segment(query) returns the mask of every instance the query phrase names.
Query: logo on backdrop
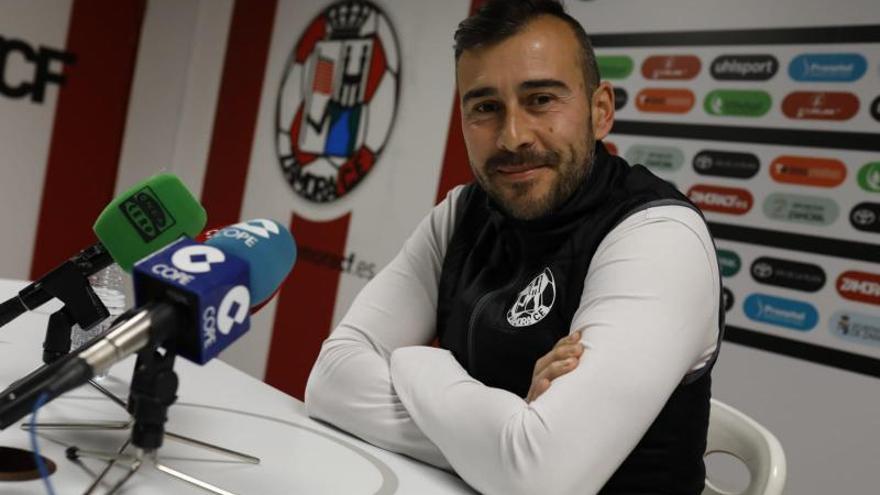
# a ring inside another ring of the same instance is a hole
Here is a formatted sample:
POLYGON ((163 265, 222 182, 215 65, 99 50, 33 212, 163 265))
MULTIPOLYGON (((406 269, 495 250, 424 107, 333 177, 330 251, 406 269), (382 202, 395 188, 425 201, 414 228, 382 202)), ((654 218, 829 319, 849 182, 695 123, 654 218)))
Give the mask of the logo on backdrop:
POLYGON ((723 308, 725 312, 729 312, 735 304, 735 297, 733 293, 730 289, 726 287, 722 287, 722 298, 723 308))
POLYGON ((821 289, 826 281, 826 274, 819 265, 769 257, 760 257, 754 261, 751 267, 752 276, 759 283, 771 285, 809 292, 815 292, 821 289))
POLYGON ((740 215, 744 214, 750 210, 753 204, 753 197, 749 191, 741 188, 733 188, 699 184, 691 187, 687 194, 690 200, 696 204, 702 210, 736 215, 740 215))
POLYGON ((837 290, 841 297, 852 300, 871 304, 880 305, 880 275, 876 274, 857 271, 848 271, 841 274, 837 280, 837 290))
POLYGON ((620 110, 625 106, 628 101, 628 94, 625 89, 617 87, 613 88, 615 110, 620 110))
POLYGON ((793 80, 803 82, 852 82, 858 80, 866 73, 868 65, 867 60, 861 54, 853 53, 822 54, 815 53, 799 55, 792 60, 789 66, 789 75, 793 80))
POLYGON ((320 203, 333 201, 347 195, 365 178, 375 165, 390 135, 397 109, 400 74, 399 47, 393 26, 383 11, 370 1, 348 0, 333 4, 316 17, 305 30, 289 56, 277 100, 276 115, 276 150, 284 176, 296 193, 309 200, 320 203))
POLYGON ((799 91, 788 94, 783 101, 782 108, 784 115, 791 119, 828 120, 834 120, 838 121, 847 120, 855 116, 858 111, 860 103, 857 95, 847 92, 815 92, 799 91))
POLYGON ((758 157, 751 153, 734 152, 711 150, 702 150, 693 158, 693 167, 696 172, 702 175, 709 175, 736 178, 750 178, 757 174, 760 167, 760 163, 758 157))
POLYGON ((854 206, 850 213, 850 221, 852 226, 858 230, 872 232, 880 232, 880 203, 867 202, 863 202, 854 206))
POLYGON ((779 64, 775 56, 769 54, 749 55, 721 55, 714 59, 711 65, 711 74, 713 78, 720 80, 730 80, 763 81, 771 79, 777 72, 779 64))
POLYGON ((751 294, 746 299, 743 305, 743 310, 747 317, 751 320, 802 331, 809 331, 818 323, 818 312, 810 303, 764 294, 751 294))
POLYGON ((43 103, 48 84, 63 85, 66 79, 62 72, 63 66, 74 64, 77 57, 71 53, 43 46, 36 48, 23 40, 8 38, 0 36, 0 95, 15 99, 29 97, 33 103, 43 103))
POLYGON ((829 325, 831 333, 841 338, 854 341, 865 344, 880 345, 880 318, 872 315, 841 310, 836 312, 829 321, 829 325))
POLYGON ((766 216, 771 219, 795 223, 823 226, 832 224, 837 218, 839 214, 839 207, 834 201, 828 198, 782 193, 772 193, 766 197, 762 207, 766 216))
POLYGON ((516 300, 507 313, 507 319, 510 325, 517 327, 531 326, 540 321, 550 312, 555 301, 556 289, 554 276, 549 268, 545 268, 542 273, 533 279, 526 288, 519 293, 516 300))

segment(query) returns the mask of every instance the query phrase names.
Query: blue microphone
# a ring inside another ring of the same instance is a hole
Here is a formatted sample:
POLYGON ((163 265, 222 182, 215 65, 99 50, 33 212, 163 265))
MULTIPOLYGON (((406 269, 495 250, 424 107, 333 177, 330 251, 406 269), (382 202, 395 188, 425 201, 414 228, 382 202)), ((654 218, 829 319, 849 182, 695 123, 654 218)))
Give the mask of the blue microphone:
POLYGON ((246 260, 260 260, 260 263, 250 263, 252 268, 250 275, 251 305, 256 306, 263 303, 279 288, 296 261, 297 250, 294 240, 288 229, 274 221, 265 219, 255 219, 226 227, 218 231, 205 242, 206 245, 214 246, 225 252, 246 260))
POLYGON ((129 318, 113 327, 106 335, 79 351, 43 381, 17 393, 15 399, 0 407, 0 430, 27 414, 39 396, 44 393, 48 396, 47 402, 67 391, 82 385, 94 376, 107 370, 114 364, 149 345, 173 346, 177 354, 199 364, 204 364, 230 345, 250 328, 249 307, 263 301, 276 291, 292 268, 296 251, 292 236, 284 226, 270 220, 261 219, 241 223, 222 229, 208 242, 201 244, 187 238, 182 238, 136 263, 133 272, 137 310, 132 311, 129 318))

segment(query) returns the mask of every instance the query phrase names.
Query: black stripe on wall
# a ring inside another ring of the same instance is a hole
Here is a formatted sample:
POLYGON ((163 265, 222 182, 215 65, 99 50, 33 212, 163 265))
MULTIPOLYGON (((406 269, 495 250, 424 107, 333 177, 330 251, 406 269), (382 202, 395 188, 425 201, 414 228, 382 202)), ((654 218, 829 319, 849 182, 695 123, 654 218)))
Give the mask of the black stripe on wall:
POLYGON ((880 245, 830 238, 791 233, 713 222, 707 222, 712 235, 716 238, 751 244, 811 253, 847 259, 876 263, 880 263, 880 245))
POLYGON ((817 363, 857 373, 880 378, 880 360, 853 353, 810 344, 755 331, 733 326, 726 326, 724 340, 735 343, 817 363))
POLYGON ((682 124, 663 122, 651 122, 624 120, 615 120, 612 134, 651 136, 687 139, 696 139, 729 142, 741 142, 795 146, 880 152, 880 133, 847 132, 760 128, 716 125, 682 124))
POLYGON ((755 45, 849 43, 865 43, 880 42, 880 25, 863 25, 859 26, 839 26, 737 30, 689 31, 637 33, 596 34, 590 36, 593 46, 598 48, 611 47, 706 46, 755 45))

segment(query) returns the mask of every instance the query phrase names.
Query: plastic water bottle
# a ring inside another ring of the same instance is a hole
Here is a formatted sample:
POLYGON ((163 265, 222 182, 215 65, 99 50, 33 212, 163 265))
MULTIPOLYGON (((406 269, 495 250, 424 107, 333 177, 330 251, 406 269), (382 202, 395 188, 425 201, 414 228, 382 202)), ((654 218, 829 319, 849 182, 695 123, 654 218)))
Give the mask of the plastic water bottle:
MULTIPOLYGON (((118 264, 114 263, 88 278, 93 289, 108 310, 109 316, 89 329, 84 330, 78 325, 72 326, 71 339, 71 352, 91 340, 107 332, 118 315, 122 314, 126 309, 126 299, 124 291, 124 275, 118 264)), ((106 375, 97 377, 101 378, 106 375)))

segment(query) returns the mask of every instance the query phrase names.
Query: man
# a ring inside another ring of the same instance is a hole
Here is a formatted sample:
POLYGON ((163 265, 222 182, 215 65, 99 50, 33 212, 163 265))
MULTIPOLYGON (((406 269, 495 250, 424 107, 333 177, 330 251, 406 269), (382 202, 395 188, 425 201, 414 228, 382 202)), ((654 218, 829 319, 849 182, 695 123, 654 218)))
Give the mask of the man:
POLYGON ((394 260, 367 285, 325 343, 309 379, 305 401, 310 415, 334 424, 374 444, 455 471, 478 491, 495 494, 640 493, 701 493, 705 475, 703 463, 709 407, 709 372, 717 355, 720 332, 720 284, 714 247, 702 217, 684 196, 640 166, 633 167, 608 154, 601 142, 611 129, 614 115, 613 92, 609 84, 600 83, 592 49, 582 28, 556 1, 494 0, 460 24, 455 39, 463 133, 476 183, 454 189, 421 223, 394 260), (438 336, 440 349, 429 345, 438 336))

